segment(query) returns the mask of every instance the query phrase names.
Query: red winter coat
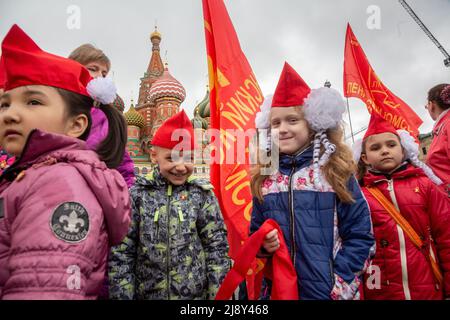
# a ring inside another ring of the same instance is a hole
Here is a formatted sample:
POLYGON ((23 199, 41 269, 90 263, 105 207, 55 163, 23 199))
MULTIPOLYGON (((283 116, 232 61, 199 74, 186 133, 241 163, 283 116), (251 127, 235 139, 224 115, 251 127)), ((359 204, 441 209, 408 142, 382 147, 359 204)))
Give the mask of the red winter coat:
POLYGON ((404 170, 398 171, 392 175, 390 181, 386 176, 369 173, 364 177, 364 186, 375 186, 380 189, 384 196, 398 207, 401 213, 424 241, 430 244, 441 268, 444 278, 443 288, 437 288, 435 279, 430 264, 423 253, 419 251, 409 238, 396 223, 378 201, 370 194, 366 188, 362 188, 370 207, 377 249, 371 267, 365 275, 364 288, 365 299, 399 300, 408 299, 440 299, 450 296, 450 201, 444 192, 427 178, 422 170, 408 164, 404 170))
POLYGON ((435 174, 443 180, 446 187, 450 182, 450 110, 448 110, 437 120, 433 130, 433 140, 430 146, 427 157, 427 163, 433 170, 435 174))

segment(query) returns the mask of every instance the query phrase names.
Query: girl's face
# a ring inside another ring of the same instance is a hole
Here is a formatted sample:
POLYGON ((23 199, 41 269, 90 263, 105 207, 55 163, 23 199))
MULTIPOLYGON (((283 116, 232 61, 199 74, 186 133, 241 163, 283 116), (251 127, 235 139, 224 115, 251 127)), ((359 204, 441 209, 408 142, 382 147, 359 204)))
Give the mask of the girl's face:
POLYGON ((291 155, 294 154, 311 142, 311 131, 310 131, 307 123, 298 107, 275 107, 271 109, 271 130, 273 134, 278 135, 279 139, 279 143, 280 153, 291 155))
POLYGON ((66 111, 67 107, 61 96, 55 88, 46 86, 33 85, 29 86, 16 88, 6 92, 0 97, 0 146, 7 152, 14 155, 19 156, 22 152, 30 132, 34 129, 38 129, 43 131, 75 137, 79 136, 85 131, 88 121, 86 115, 81 115, 69 118, 66 111))
POLYGON ((107 75, 109 71, 107 65, 101 62, 90 62, 85 66, 88 70, 91 76, 91 77, 96 78, 101 77, 105 78, 107 75))
POLYGON ((370 165, 374 169, 381 172, 390 172, 396 168, 402 163, 404 156, 404 152, 397 135, 389 132, 369 136, 365 143, 365 148, 364 152, 361 156, 361 158, 366 165, 370 165))

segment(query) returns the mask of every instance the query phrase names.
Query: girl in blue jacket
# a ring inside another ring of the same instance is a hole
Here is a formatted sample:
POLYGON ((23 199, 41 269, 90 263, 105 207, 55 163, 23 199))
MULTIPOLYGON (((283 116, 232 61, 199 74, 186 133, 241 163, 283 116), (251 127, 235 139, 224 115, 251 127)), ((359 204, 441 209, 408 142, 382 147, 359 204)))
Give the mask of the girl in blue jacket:
MULTIPOLYGON (((299 295, 301 299, 339 300, 360 299, 360 278, 368 265, 369 259, 374 253, 374 240, 368 206, 354 177, 355 166, 350 149, 343 142, 342 116, 345 110, 345 103, 337 91, 326 87, 312 90, 307 85, 291 66, 286 63, 271 103, 271 110, 262 110, 256 119, 258 129, 269 129, 272 143, 272 164, 278 159, 279 165, 277 170, 272 170, 261 164, 255 167, 252 173, 253 210, 251 220, 250 233, 254 232, 268 219, 274 219, 281 227, 294 266, 297 272, 299 295)), ((269 258, 279 247, 278 233, 274 230, 267 235, 261 250, 261 256, 269 258)))

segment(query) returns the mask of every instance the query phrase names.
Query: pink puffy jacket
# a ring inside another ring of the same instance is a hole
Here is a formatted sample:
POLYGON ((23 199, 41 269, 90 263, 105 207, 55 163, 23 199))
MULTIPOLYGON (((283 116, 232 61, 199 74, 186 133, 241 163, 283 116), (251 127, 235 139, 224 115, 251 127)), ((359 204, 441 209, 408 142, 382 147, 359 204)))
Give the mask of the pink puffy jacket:
POLYGON ((117 171, 108 169, 95 152, 87 150, 85 142, 65 136, 45 133, 36 130, 31 133, 21 158, 0 177, 0 299, 96 299, 100 290, 104 279, 109 245, 118 245, 127 233, 130 220, 130 204, 127 186, 123 178, 117 171))

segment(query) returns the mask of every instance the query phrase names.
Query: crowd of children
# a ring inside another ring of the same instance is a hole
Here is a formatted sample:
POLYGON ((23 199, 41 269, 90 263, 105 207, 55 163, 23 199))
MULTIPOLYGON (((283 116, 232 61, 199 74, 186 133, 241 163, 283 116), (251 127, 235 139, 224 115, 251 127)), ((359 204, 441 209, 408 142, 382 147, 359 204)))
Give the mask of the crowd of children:
MULTIPOLYGON (((114 85, 108 76, 112 63, 102 51, 90 45, 80 46, 67 58, 45 52, 15 24, 3 40, 0 72, 0 299, 214 299, 232 266, 225 223, 212 186, 208 181, 192 177, 194 153, 197 147, 191 122, 183 110, 169 119, 153 134, 151 155, 156 166, 148 175, 135 177, 133 164, 126 149, 127 131, 124 117, 111 105, 118 96, 114 85), (177 141, 171 140, 172 133, 178 130, 184 132, 177 141)), ((251 171, 253 202, 249 235, 256 233, 269 219, 280 226, 265 234, 258 256, 269 261, 282 244, 296 275, 299 299, 331 300, 381 299, 385 300, 450 299, 450 120, 450 84, 440 84, 429 91, 427 108, 434 121, 433 140, 426 164, 418 160, 418 144, 408 132, 397 129, 373 112, 365 137, 351 149, 343 141, 344 100, 337 91, 327 87, 311 89, 296 71, 286 62, 274 93, 258 116, 257 128, 268 132, 266 153, 270 158, 273 148, 277 148, 279 167, 268 174, 266 164, 257 164, 251 171)), ((261 299, 270 298, 275 278, 265 278, 261 299)))

